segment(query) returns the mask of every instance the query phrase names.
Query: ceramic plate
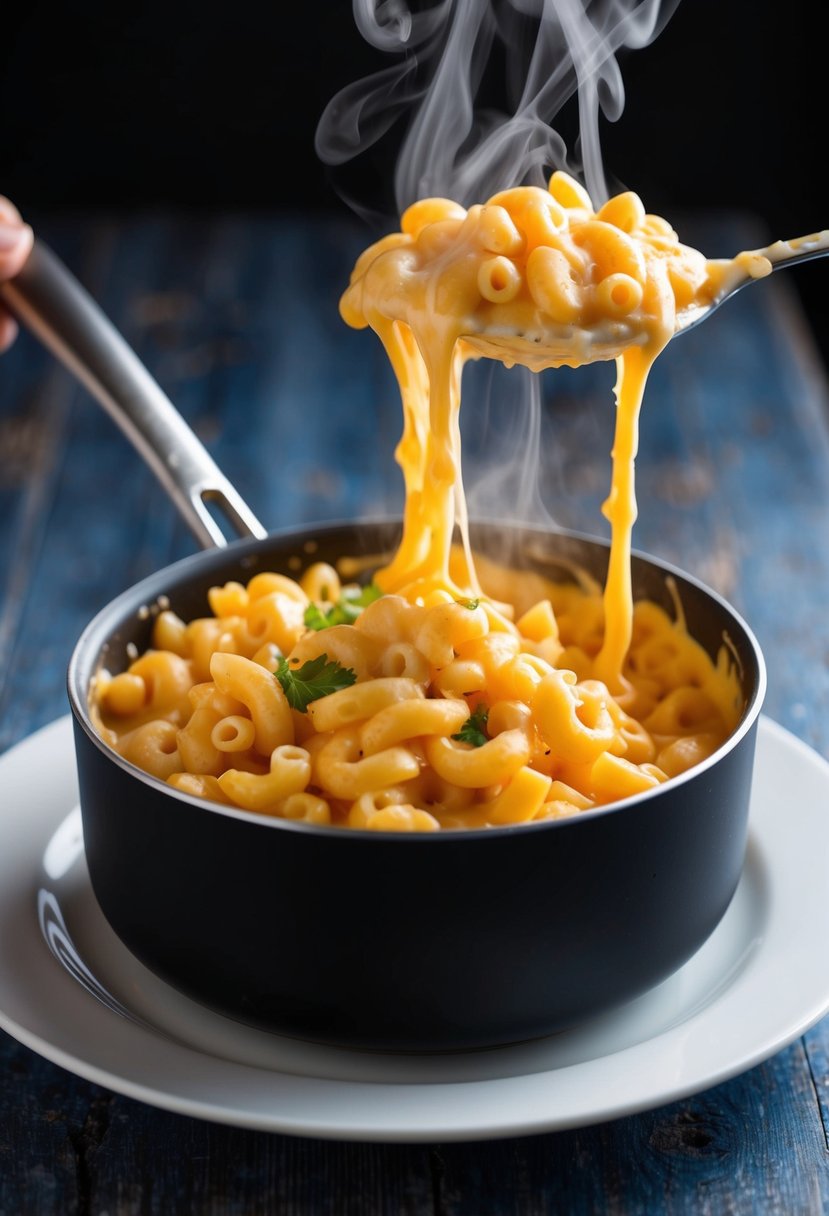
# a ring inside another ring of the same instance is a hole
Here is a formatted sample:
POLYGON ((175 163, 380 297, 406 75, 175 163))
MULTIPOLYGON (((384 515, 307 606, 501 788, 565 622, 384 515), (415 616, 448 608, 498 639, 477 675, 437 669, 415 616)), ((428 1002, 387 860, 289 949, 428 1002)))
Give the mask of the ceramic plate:
POLYGON ((829 968, 816 968, 829 938, 829 901, 825 900, 826 859, 829 854, 829 764, 774 722, 760 719, 747 863, 733 902, 714 934, 685 966, 656 989, 609 1015, 540 1041, 485 1051, 429 1056, 388 1055, 323 1047, 253 1030, 201 1007, 157 979, 132 956, 109 929, 92 894, 84 861, 70 720, 64 717, 0 756, 0 1026, 40 1054, 87 1079, 158 1107, 218 1122, 298 1135, 349 1140, 409 1141, 476 1140, 576 1127, 625 1115, 685 1097, 746 1070, 790 1043, 829 1010, 829 968))

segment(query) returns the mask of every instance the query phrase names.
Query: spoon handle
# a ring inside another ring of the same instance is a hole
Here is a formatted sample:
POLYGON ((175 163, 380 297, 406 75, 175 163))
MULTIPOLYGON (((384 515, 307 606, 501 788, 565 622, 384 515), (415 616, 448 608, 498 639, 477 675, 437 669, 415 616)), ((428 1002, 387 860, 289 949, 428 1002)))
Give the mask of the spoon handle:
POLYGON ((106 409, 157 476, 200 544, 206 548, 227 545, 227 538, 208 506, 212 504, 238 536, 260 538, 268 534, 140 360, 89 294, 54 253, 41 241, 37 239, 24 267, 16 278, 0 285, 0 295, 8 309, 63 363, 106 409))
POLYGON ((829 255, 829 230, 824 230, 813 234, 788 240, 779 240, 765 248, 755 251, 766 257, 772 264, 773 269, 791 266, 817 258, 829 255))

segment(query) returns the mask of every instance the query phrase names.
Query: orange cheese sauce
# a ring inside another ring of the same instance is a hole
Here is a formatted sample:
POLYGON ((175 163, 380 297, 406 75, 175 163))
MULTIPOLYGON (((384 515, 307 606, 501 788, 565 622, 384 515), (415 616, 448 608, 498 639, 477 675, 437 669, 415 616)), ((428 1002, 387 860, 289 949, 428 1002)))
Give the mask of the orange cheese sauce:
POLYGON ((403 543, 393 563, 376 577, 382 589, 417 596, 441 587, 461 595, 479 591, 470 557, 459 587, 449 576, 449 551, 456 524, 468 554, 458 418, 463 363, 482 355, 537 370, 615 357, 617 411, 610 492, 602 509, 611 526, 611 558, 605 593, 605 635, 594 673, 617 693, 633 626, 630 569, 631 532, 637 515, 634 481, 640 411, 650 367, 674 334, 680 310, 712 304, 735 269, 759 276, 772 270, 766 259, 750 252, 715 262, 682 243, 665 219, 648 213, 632 191, 617 195, 596 212, 587 193, 574 179, 560 171, 553 174, 548 188, 513 187, 468 210, 440 197, 418 201, 403 214, 400 232, 385 237, 360 256, 341 302, 341 315, 353 327, 371 326, 382 340, 399 382, 404 412, 404 435, 396 453, 405 478, 406 500, 403 543))
MULTIPOLYGON (((410 832, 511 825, 565 817, 653 788, 711 755, 736 727, 742 703, 734 667, 724 646, 716 663, 687 633, 679 604, 674 619, 656 604, 640 600, 633 608, 631 638, 622 673, 623 692, 613 696, 594 673, 605 633, 602 589, 585 579, 560 585, 532 572, 519 573, 478 556, 476 564, 483 589, 482 599, 460 602, 442 590, 424 598, 387 593, 363 608, 355 622, 312 631, 303 624, 309 608, 325 608, 342 591, 335 569, 316 562, 296 581, 275 573, 258 573, 245 587, 234 582, 211 589, 211 614, 185 623, 167 608, 154 621, 153 646, 120 673, 99 672, 92 694, 93 717, 103 738, 124 758, 183 792, 256 813, 336 827, 410 832), (283 653, 292 667, 324 657, 355 673, 353 685, 313 700, 303 713, 289 706, 274 673, 283 653), (480 737, 474 743, 462 736, 463 727, 484 710, 480 737)), ((448 579, 456 587, 469 575, 468 556, 454 545, 448 557, 448 579)))
POLYGON ((725 646, 714 662, 687 632, 679 603, 673 617, 651 602, 633 602, 630 567, 639 417, 649 371, 674 334, 682 312, 711 304, 735 274, 768 274, 769 260, 753 253, 714 262, 682 243, 665 219, 647 213, 635 193, 620 194, 596 211, 580 184, 557 172, 546 190, 530 187, 507 190, 469 211, 446 199, 422 199, 403 213, 401 229, 373 245, 358 259, 341 301, 341 315, 349 325, 376 331, 400 384, 404 426, 396 454, 406 489, 400 547, 373 575, 378 596, 344 619, 326 615, 361 590, 345 583, 345 568, 316 563, 296 579, 272 572, 210 590, 208 615, 186 623, 167 608, 155 620, 151 649, 120 673, 100 672, 90 696, 101 735, 121 756, 183 792, 260 814, 334 827, 403 832, 502 826, 566 817, 652 789, 710 756, 735 729, 743 708, 737 673, 725 646), (581 577, 566 585, 499 566, 472 553, 463 486, 459 416, 464 363, 481 356, 539 370, 616 359, 616 418, 610 487, 603 509, 612 531, 608 571, 603 588, 581 577), (349 677, 344 686, 324 688, 298 707, 284 669, 297 677, 330 663, 349 677))

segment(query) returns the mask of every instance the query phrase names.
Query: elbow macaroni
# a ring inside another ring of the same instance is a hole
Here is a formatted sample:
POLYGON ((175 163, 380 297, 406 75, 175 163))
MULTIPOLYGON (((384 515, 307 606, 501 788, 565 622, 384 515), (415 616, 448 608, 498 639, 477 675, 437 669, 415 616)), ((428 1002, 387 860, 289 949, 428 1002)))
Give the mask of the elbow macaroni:
MULTIPOLYGON (((467 210, 441 197, 418 201, 402 215, 400 232, 381 239, 358 259, 340 303, 342 319, 356 328, 372 327, 383 342, 399 382, 404 409, 404 438, 396 453, 407 486, 403 540, 394 561, 377 576, 383 591, 426 600, 436 590, 452 589, 455 598, 476 585, 474 570, 458 584, 451 578, 450 553, 455 524, 469 548, 460 477, 460 438, 457 424, 463 363, 483 355, 536 370, 615 357, 617 365, 617 408, 611 491, 602 509, 611 527, 611 558, 604 599, 606 625, 594 671, 616 694, 622 690, 622 668, 631 639, 632 611, 629 582, 631 533, 636 514, 634 471, 639 410, 651 365, 674 334, 681 310, 712 304, 737 269, 758 277, 771 271, 769 259, 748 253, 714 261, 684 244, 665 219, 647 213, 638 195, 626 190, 596 209, 584 188, 565 172, 556 171, 545 189, 529 185, 508 189, 467 210)), ((554 638, 543 657, 556 659, 554 638)))
MULTIPOLYGON (((255 662, 259 642, 244 620, 262 598, 241 587, 216 588, 209 602, 227 613, 210 632, 201 620, 176 623, 166 611, 155 620, 153 642, 175 638, 177 652, 154 647, 118 676, 99 675, 93 701, 101 732, 124 757, 183 792, 255 813, 328 827, 403 832, 513 825, 565 817, 654 787, 710 755, 736 726, 741 706, 735 675, 725 662, 713 663, 678 621, 648 601, 635 605, 632 642, 623 668, 624 692, 615 696, 593 671, 601 649, 600 590, 548 583, 479 563, 496 592, 509 580, 515 600, 512 605, 439 599, 429 607, 392 595, 373 602, 353 623, 301 635, 287 657, 327 654, 327 636, 334 635, 337 653, 359 665, 355 684, 311 701, 304 714, 290 707, 271 667, 255 662), (418 677, 385 675, 389 650, 409 646, 418 677), (484 737, 471 744, 459 737, 474 712, 486 711, 484 737), (538 653, 552 637, 559 656, 579 656, 580 674, 538 653), (224 648, 231 632, 235 649, 205 653, 205 636, 224 648), (211 679, 200 680, 205 663, 211 679)), ((302 583, 318 592, 332 582, 311 577, 302 583)), ((281 588, 283 602, 302 602, 281 588)), ((456 567, 466 560, 455 550, 456 567)))
MULTIPOLYGON (((743 706, 735 671, 724 652, 714 663, 683 627, 654 603, 632 603, 629 572, 631 532, 636 514, 633 476, 639 410, 649 369, 674 332, 678 311, 714 300, 734 267, 750 257, 713 261, 681 243, 667 221, 647 213, 637 194, 624 191, 597 209, 576 180, 557 171, 546 190, 522 185, 467 210, 447 198, 421 199, 403 214, 400 228, 360 255, 339 307, 348 325, 376 330, 400 385, 405 426, 396 453, 406 487, 402 540, 392 561, 374 575, 382 595, 345 623, 308 628, 307 611, 321 615, 346 591, 340 571, 323 561, 312 564, 296 580, 275 571, 210 589, 208 616, 186 623, 168 609, 156 616, 151 649, 118 675, 101 672, 91 693, 99 732, 121 755, 181 791, 260 814, 357 830, 413 832, 519 824, 569 816, 650 789, 711 756, 736 726, 743 706), (536 573, 515 573, 472 558, 460 474, 460 386, 464 361, 485 355, 537 369, 589 361, 591 334, 616 343, 618 380, 611 489, 603 508, 612 534, 606 587, 549 583, 536 573), (333 661, 355 674, 352 686, 312 699, 303 713, 291 706, 274 672, 283 655, 292 669, 316 660, 333 661), (572 339, 570 354, 562 355, 562 334, 572 339)), ((757 276, 771 268, 753 254, 757 276)))

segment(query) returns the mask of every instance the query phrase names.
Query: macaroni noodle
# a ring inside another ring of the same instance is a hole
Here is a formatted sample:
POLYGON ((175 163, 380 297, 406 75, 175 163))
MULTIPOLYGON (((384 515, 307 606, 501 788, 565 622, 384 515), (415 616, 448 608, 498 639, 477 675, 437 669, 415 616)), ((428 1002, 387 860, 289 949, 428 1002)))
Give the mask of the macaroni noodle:
MULTIPOLYGON (((319 630, 311 647, 304 626, 288 658, 325 655, 326 635, 338 630, 352 641, 339 652, 363 659, 357 682, 311 700, 304 711, 291 707, 275 675, 272 651, 244 625, 259 598, 217 587, 209 602, 229 615, 182 622, 168 610, 155 618, 153 643, 175 637, 180 653, 153 648, 118 676, 99 671, 92 697, 100 733, 120 754, 181 791, 261 814, 335 827, 402 832, 504 825, 566 817, 652 787, 710 756, 736 726, 742 707, 736 676, 725 651, 715 665, 678 620, 646 600, 634 605, 631 642, 623 666, 624 691, 614 696, 592 673, 600 653, 602 600, 598 587, 544 582, 535 574, 520 575, 479 559, 480 576, 492 597, 489 613, 473 602, 439 600, 429 606, 390 593, 366 607, 353 623, 319 630), (236 651, 217 650, 207 660, 212 680, 198 679, 207 622, 213 622, 215 642, 232 634, 236 651), (414 675, 386 676, 386 657, 404 645, 411 650, 414 675), (510 586, 517 623, 491 608, 510 586), (182 670, 191 671, 191 686, 182 692, 182 670), (438 645, 445 633, 455 644, 438 645)), ((449 568, 454 579, 466 568, 466 554, 453 547, 449 568)))
POLYGON ((635 193, 621 193, 596 211, 580 183, 557 171, 546 189, 512 188, 467 211, 449 199, 423 199, 404 212, 400 228, 361 254, 340 305, 350 325, 376 330, 400 384, 404 424, 396 455, 405 479, 403 539, 391 561, 377 572, 369 595, 327 563, 315 562, 296 581, 275 571, 210 589, 210 615, 187 623, 167 609, 155 618, 151 649, 118 675, 100 671, 91 695, 100 733, 122 756, 182 791, 261 814, 353 829, 405 832, 517 824, 569 816, 655 787, 710 756, 735 729, 743 706, 736 675, 725 648, 714 662, 688 634, 678 604, 675 619, 652 602, 632 602, 630 566, 638 417, 649 369, 674 332, 678 311, 713 300, 736 265, 766 274, 771 267, 755 254, 717 262, 682 244, 665 220, 647 213, 635 193), (482 355, 539 369, 615 357, 617 408, 610 491, 603 508, 612 532, 606 586, 549 582, 536 573, 508 571, 472 555, 461 480, 459 412, 463 364, 482 355))

